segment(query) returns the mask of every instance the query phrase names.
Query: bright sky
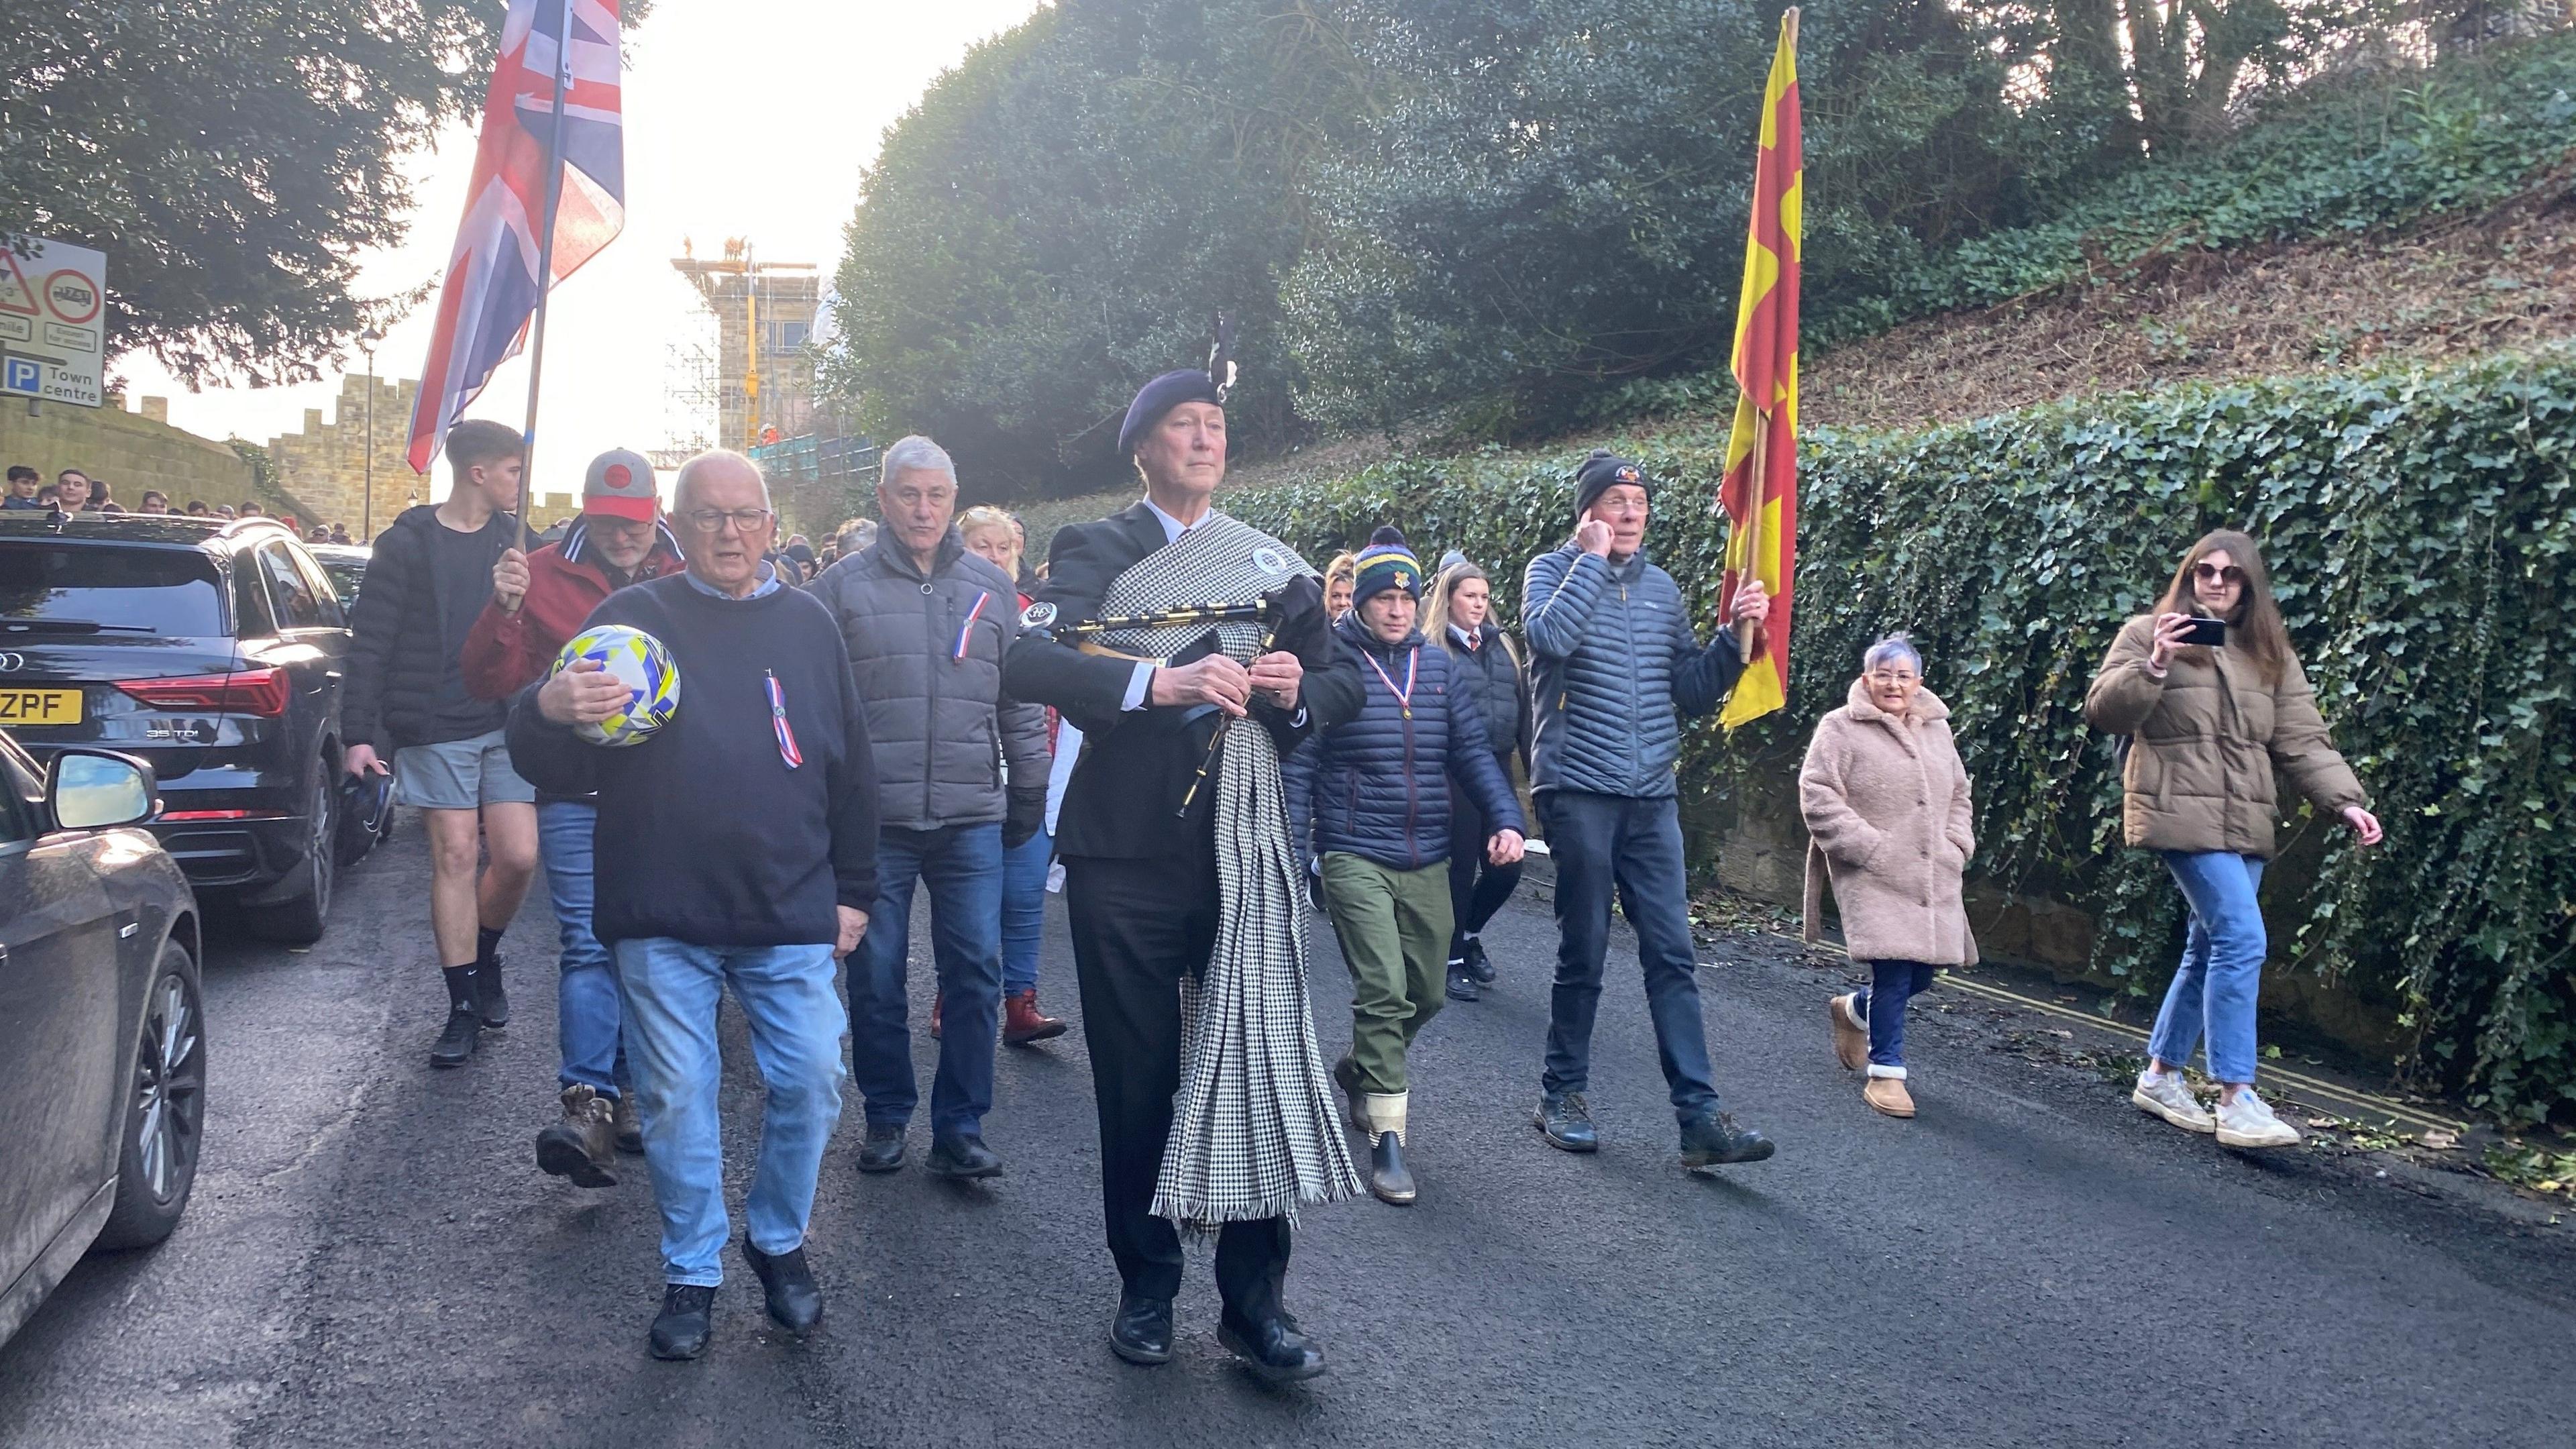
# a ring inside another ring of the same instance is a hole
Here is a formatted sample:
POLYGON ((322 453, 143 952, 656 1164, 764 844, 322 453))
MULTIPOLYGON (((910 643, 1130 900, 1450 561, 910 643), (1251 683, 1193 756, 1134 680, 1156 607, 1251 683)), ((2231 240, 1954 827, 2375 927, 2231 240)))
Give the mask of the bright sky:
MULTIPOLYGON (((720 255, 726 236, 748 237, 762 260, 816 262, 829 282, 863 168, 875 157, 884 128, 903 114, 939 73, 960 63, 969 47, 1026 19, 1040 0, 661 0, 630 42, 624 96, 627 217, 622 235, 553 295, 538 447, 539 492, 577 492, 581 466, 605 447, 658 448, 676 428, 664 415, 666 345, 700 305, 691 287, 668 266, 687 236, 700 256, 720 255)), ((299 429, 307 407, 331 416, 341 380, 270 389, 212 389, 194 394, 140 352, 111 365, 133 396, 168 395, 172 423, 215 440, 237 435, 259 442, 299 429)), ((443 274, 473 163, 475 135, 461 127, 411 163, 418 205, 406 244, 368 258, 361 285, 373 295, 399 292, 443 274)), ((428 348, 434 293, 376 349, 379 377, 417 377, 428 348)), ((524 354, 499 369, 469 414, 523 424, 529 361, 524 354)), ((403 430, 408 420, 377 417, 377 427, 403 430)), ((444 496, 444 468, 434 487, 421 496, 444 496)))

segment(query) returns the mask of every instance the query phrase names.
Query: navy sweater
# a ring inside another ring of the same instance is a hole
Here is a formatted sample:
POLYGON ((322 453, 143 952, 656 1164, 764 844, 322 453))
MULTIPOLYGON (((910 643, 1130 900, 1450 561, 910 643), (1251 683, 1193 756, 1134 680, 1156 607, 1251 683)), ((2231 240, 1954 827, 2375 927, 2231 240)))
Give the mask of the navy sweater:
POLYGON ((532 685, 514 703, 508 732, 513 764, 538 789, 563 795, 597 790, 595 934, 603 941, 667 937, 706 947, 834 943, 838 933, 837 904, 868 911, 875 906, 878 806, 866 721, 837 624, 822 603, 792 587, 742 601, 709 596, 676 574, 616 592, 601 603, 585 623, 635 626, 665 643, 682 680, 677 714, 653 739, 624 749, 593 746, 542 718, 532 685), (791 769, 776 735, 766 686, 776 677, 802 764, 791 769))

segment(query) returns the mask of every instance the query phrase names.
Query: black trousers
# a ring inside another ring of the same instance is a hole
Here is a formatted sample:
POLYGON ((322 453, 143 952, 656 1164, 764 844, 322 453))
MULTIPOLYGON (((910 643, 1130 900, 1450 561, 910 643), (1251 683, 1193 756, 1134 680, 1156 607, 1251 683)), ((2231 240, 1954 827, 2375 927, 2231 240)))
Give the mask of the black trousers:
MULTIPOLYGON (((1478 934, 1514 893, 1525 870, 1521 862, 1496 867, 1487 860, 1487 842, 1495 831, 1475 802, 1453 779, 1450 786, 1451 822, 1449 876, 1454 922, 1448 957, 1453 961, 1463 957, 1467 937, 1478 934)), ((1506 783, 1511 779, 1510 756, 1496 755, 1506 783)))
MULTIPOLYGON (((1186 855, 1145 860, 1066 858, 1066 894, 1101 1140, 1103 1204, 1107 1241, 1128 1292, 1166 1300, 1178 1295, 1184 1261, 1176 1226, 1148 1211, 1171 1126, 1181 1052, 1180 982, 1184 974, 1204 967, 1215 942, 1220 898, 1211 840, 1186 855)), ((1292 1241, 1287 1219, 1274 1218, 1224 1224, 1215 1259, 1216 1280, 1228 1311, 1256 1323, 1278 1311, 1292 1241)))

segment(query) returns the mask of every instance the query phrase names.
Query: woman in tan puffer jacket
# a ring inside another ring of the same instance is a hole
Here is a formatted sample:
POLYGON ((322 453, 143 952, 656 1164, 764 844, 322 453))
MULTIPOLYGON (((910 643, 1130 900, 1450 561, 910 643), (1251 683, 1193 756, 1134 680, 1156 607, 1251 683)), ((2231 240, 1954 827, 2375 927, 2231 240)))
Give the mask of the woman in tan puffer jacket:
POLYGON ((1812 837, 1806 865, 1805 936, 1811 942, 1820 937, 1823 889, 1829 877, 1850 957, 1871 967, 1872 987, 1836 997, 1828 1004, 1836 1051, 1845 1069, 1867 1069, 1864 1099, 1874 1109, 1894 1117, 1914 1116, 1902 1046, 1906 1003, 1931 986, 1937 967, 1973 965, 1978 956, 1961 897, 1964 866, 1974 847, 1970 790, 1942 701, 1921 686, 1920 652, 1898 633, 1871 646, 1845 703, 1818 722, 1800 775, 1801 811, 1812 837))
POLYGON ((2186 950, 2154 1026, 2150 1062, 2133 1089, 2132 1102, 2173 1124, 2237 1147, 2284 1147, 2300 1140, 2255 1094, 2257 993, 2268 942, 2256 895, 2265 865, 2276 850, 2277 778, 2283 777, 2322 812, 2340 816, 2368 846, 2382 835, 2359 781, 2334 748, 2289 640, 2253 539, 2222 529, 2193 544, 2153 613, 2133 618, 2123 628, 2089 689, 2086 712, 2095 727, 2131 738, 2124 769, 2124 831, 2127 845, 2159 851, 2184 892, 2191 914, 2186 950), (2184 1083, 2180 1071, 2205 1034, 2209 1074, 2221 1083, 2221 1105, 2213 1117, 2184 1083), (2223 621, 2226 642, 2214 647, 2184 643, 2197 618, 2223 621))

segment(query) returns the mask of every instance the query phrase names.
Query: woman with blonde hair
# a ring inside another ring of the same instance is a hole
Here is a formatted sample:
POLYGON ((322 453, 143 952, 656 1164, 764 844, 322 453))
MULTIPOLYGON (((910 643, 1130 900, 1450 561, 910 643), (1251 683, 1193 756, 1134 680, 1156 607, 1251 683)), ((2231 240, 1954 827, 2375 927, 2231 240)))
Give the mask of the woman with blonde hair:
MULTIPOLYGON (((1486 741, 1507 783, 1515 757, 1526 766, 1532 733, 1532 715, 1518 652, 1507 633, 1492 621, 1491 583, 1484 571, 1461 556, 1451 557, 1433 583, 1423 615, 1422 633, 1449 653, 1458 685, 1474 694, 1486 732, 1486 741)), ((1481 847, 1495 829, 1453 775, 1451 782, 1451 845, 1449 883, 1454 921, 1446 972, 1446 994, 1451 1000, 1474 1001, 1497 978, 1480 938, 1481 930, 1513 895, 1524 871, 1520 860, 1496 866, 1481 847)))
POLYGON ((2132 1103, 2176 1126, 2214 1135, 2225 1147, 2262 1148, 2294 1145, 2301 1137, 2256 1095, 2256 1000, 2269 941, 2256 894, 2266 865, 2276 851, 2277 776, 2284 776, 2323 813, 2341 818, 2367 847, 2383 835, 2363 786, 2335 748, 2291 644, 2254 539, 2238 531, 2207 533, 2189 549, 2153 611, 2126 622, 2089 688, 2085 712, 2095 727, 2130 738, 2122 769, 2125 843, 2161 854, 2191 910, 2185 950, 2150 1037, 2151 1060, 2133 1087, 2132 1103), (2209 1113, 2185 1082, 2181 1070, 2204 1039, 2208 1071, 2222 1087, 2218 1111, 2209 1113))
POLYGON ((1346 550, 1335 556, 1328 564, 1324 573, 1325 610, 1329 618, 1338 619, 1352 607, 1357 581, 1357 555, 1346 550))
POLYGON ((1930 988, 1939 967, 1973 965, 1979 957, 1963 904, 1963 870, 1974 848, 1970 784, 1954 743, 1947 705, 1922 686, 1922 656, 1906 635, 1895 632, 1870 645, 1844 703, 1817 724, 1800 775, 1801 812, 1811 833, 1805 884, 1805 939, 1819 940, 1824 886, 1830 881, 1850 958, 1871 970, 1871 986, 1835 997, 1828 1004, 1835 1051, 1846 1070, 1867 1070, 1863 1098, 1872 1109, 1899 1119, 1915 1116, 1902 1042, 1909 998, 1930 988))

